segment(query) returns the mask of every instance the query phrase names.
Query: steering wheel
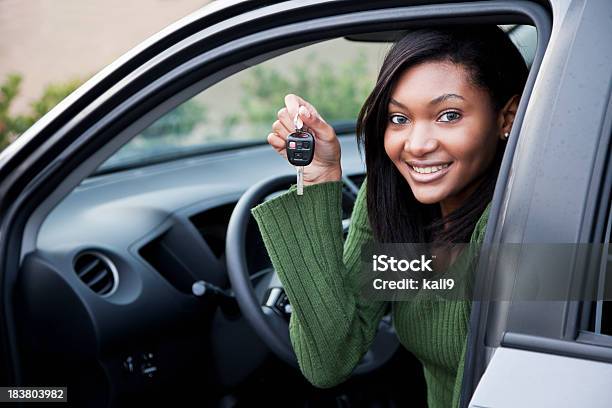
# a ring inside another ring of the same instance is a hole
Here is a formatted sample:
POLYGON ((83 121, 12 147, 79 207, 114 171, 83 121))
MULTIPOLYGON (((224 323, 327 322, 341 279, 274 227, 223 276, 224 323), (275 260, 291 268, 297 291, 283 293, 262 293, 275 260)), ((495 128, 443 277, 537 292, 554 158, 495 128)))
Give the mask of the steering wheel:
MULTIPOLYGON (((252 186, 243 194, 234 209, 229 222, 226 239, 226 260, 229 277, 234 294, 242 314, 263 341, 280 359, 298 369, 298 362, 290 341, 288 324, 291 312, 291 307, 276 272, 271 268, 251 274, 247 268, 246 245, 247 229, 251 215, 251 209, 273 193, 287 189, 295 180, 295 175, 273 177, 252 186)), ((386 363, 400 346, 389 316, 388 315, 381 320, 376 337, 371 347, 354 370, 353 374, 361 374, 372 371, 386 363)), ((354 204, 358 189, 352 181, 344 177, 343 198, 354 204)), ((347 230, 351 220, 344 220, 343 227, 347 230)))

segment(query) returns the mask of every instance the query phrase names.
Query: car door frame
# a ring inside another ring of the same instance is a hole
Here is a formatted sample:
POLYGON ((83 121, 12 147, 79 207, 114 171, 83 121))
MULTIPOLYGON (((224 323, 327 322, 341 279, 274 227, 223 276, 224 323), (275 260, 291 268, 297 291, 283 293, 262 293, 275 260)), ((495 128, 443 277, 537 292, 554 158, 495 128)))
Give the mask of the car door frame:
MULTIPOLYGON (((516 155, 510 170, 512 174, 502 202, 503 212, 495 218, 497 226, 489 232, 497 235, 487 242, 528 244, 547 243, 599 243, 606 228, 601 218, 606 216, 605 202, 610 200, 610 143, 612 131, 612 102, 610 95, 612 52, 609 46, 595 48, 590 45, 611 34, 609 19, 612 14, 612 5, 605 2, 579 0, 558 9, 553 17, 553 33, 539 73, 522 127, 516 155)), ((600 362, 612 363, 612 351, 580 340, 580 330, 584 329, 589 311, 586 303, 571 297, 573 285, 588 285, 580 271, 587 266, 580 263, 570 264, 558 274, 568 294, 567 298, 552 302, 531 302, 511 301, 516 289, 506 285, 495 285, 495 277, 530 273, 528 267, 520 257, 512 264, 490 256, 481 260, 479 267, 482 276, 486 270, 490 279, 479 296, 490 301, 479 302, 472 312, 470 340, 463 393, 465 397, 476 390, 471 406, 511 406, 503 404, 529 404, 499 388, 498 378, 508 378, 514 373, 511 366, 518 363, 523 355, 546 364, 564 359, 567 363, 592 362, 593 371, 605 369, 600 362), (498 397, 489 389, 496 386, 498 397)), ((599 388, 600 397, 612 398, 611 391, 599 388)), ((586 394, 588 387, 583 387, 583 402, 595 396, 586 394)), ((549 383, 543 381, 540 392, 550 391, 549 383)), ((515 384, 507 383, 506 391, 521 381, 517 374, 515 384)), ((591 373, 581 372, 574 380, 585 378, 591 373)), ((554 406, 555 396, 551 392, 549 406, 554 406)), ((559 378, 559 373, 549 372, 550 378, 559 378)), ((530 367, 542 374, 542 366, 530 367)), ((533 388, 521 390, 526 393, 533 392, 533 388)), ((523 367, 523 374, 530 371, 528 367, 523 367)))
MULTIPOLYGON (((7 369, 7 383, 19 383, 19 363, 12 311, 12 293, 22 256, 33 249, 38 226, 51 208, 102 161, 155 119, 211 84, 244 67, 245 57, 251 63, 268 58, 276 53, 308 42, 337 36, 377 30, 383 24, 403 29, 409 20, 412 25, 461 19, 461 23, 480 22, 498 22, 501 15, 509 22, 534 24, 542 34, 539 47, 517 115, 516 124, 522 120, 548 36, 550 24, 548 11, 537 3, 500 1, 464 3, 422 2, 407 5, 402 1, 286 1, 279 4, 232 2, 235 14, 223 9, 182 25, 176 30, 151 41, 152 45, 142 48, 113 69, 93 79, 22 136, 22 140, 0 156, 0 194, 3 198, 1 206, 0 269, 3 284, 2 323, 2 340, 11 357, 7 369)), ((497 188, 491 212, 492 220, 499 216, 502 191, 497 188)), ((517 126, 512 132, 507 154, 513 154, 519 132, 517 126)), ((496 224, 490 223, 486 231, 490 240, 496 224)), ((507 177, 509 163, 506 159, 501 173, 507 177)))

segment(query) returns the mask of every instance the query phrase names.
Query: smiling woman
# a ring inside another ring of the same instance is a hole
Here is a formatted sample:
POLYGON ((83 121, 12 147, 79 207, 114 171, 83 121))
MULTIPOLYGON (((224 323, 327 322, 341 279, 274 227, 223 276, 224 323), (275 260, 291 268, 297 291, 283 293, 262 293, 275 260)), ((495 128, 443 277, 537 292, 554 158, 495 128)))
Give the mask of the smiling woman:
POLYGON ((467 242, 480 216, 491 200, 507 138, 511 128, 528 71, 521 54, 503 31, 495 26, 470 27, 417 30, 399 40, 387 56, 376 85, 363 107, 359 120, 359 134, 366 149, 366 163, 369 170, 368 189, 373 192, 367 198, 373 229, 383 242, 467 242), (409 217, 389 217, 388 214, 410 214, 409 217))
MULTIPOLYGON (((376 84, 359 113, 357 134, 365 149, 367 177, 356 200, 348 237, 343 247, 339 213, 341 186, 340 147, 334 131, 312 104, 297 95, 288 95, 267 139, 280 155, 285 155, 285 141, 292 128, 292 119, 298 112, 305 125, 313 131, 317 145, 313 162, 304 169, 304 197, 295 197, 295 188, 252 209, 268 251, 293 307, 290 326, 291 339, 304 375, 316 386, 331 387, 347 378, 369 348, 386 308, 385 302, 365 298, 358 293, 361 269, 360 259, 371 259, 363 244, 373 241, 384 243, 481 243, 500 164, 528 71, 525 62, 506 34, 497 26, 482 25, 426 28, 411 31, 396 42, 385 57, 376 84), (292 217, 303 213, 309 220, 303 228, 292 217), (298 253, 305 263, 295 262, 298 253)), ((433 301, 416 297, 412 301, 392 303, 393 322, 400 342, 422 362, 427 386, 427 400, 430 407, 457 406, 461 388, 467 328, 471 305, 469 301, 433 301)), ((470 256, 465 250, 461 259, 469 258, 467 264, 451 263, 451 268, 469 266, 470 256)))
POLYGON ((503 135, 509 132, 512 120, 518 104, 518 97, 513 97, 501 113, 503 130, 497 129, 496 113, 486 90, 473 86, 469 82, 469 73, 461 66, 446 62, 426 62, 407 70, 399 79, 389 103, 389 125, 386 130, 384 140, 386 153, 409 184, 412 191, 418 201, 425 204, 440 203, 442 215, 446 216, 458 209, 474 190, 481 176, 493 160, 498 146, 504 139, 503 135), (430 100, 431 96, 441 90, 449 90, 457 93, 445 93, 430 100))

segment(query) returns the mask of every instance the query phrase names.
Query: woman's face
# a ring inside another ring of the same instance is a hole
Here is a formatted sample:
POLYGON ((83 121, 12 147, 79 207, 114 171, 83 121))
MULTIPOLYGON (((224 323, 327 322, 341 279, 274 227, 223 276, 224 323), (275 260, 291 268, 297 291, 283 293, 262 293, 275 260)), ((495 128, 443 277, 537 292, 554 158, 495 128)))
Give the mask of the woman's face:
POLYGON ((386 153, 409 184, 417 201, 426 204, 440 203, 443 216, 459 207, 476 186, 478 180, 493 159, 500 138, 498 121, 488 93, 470 82, 467 71, 462 66, 447 62, 425 62, 412 67, 405 71, 392 91, 388 112, 384 143, 386 153))

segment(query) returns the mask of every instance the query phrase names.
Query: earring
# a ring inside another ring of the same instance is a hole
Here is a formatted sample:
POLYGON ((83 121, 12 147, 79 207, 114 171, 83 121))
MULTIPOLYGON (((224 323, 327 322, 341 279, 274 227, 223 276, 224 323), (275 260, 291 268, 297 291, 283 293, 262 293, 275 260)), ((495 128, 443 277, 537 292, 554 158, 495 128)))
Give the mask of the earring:
POLYGON ((509 132, 506 132, 503 134, 504 140, 507 140, 509 136, 509 132))

